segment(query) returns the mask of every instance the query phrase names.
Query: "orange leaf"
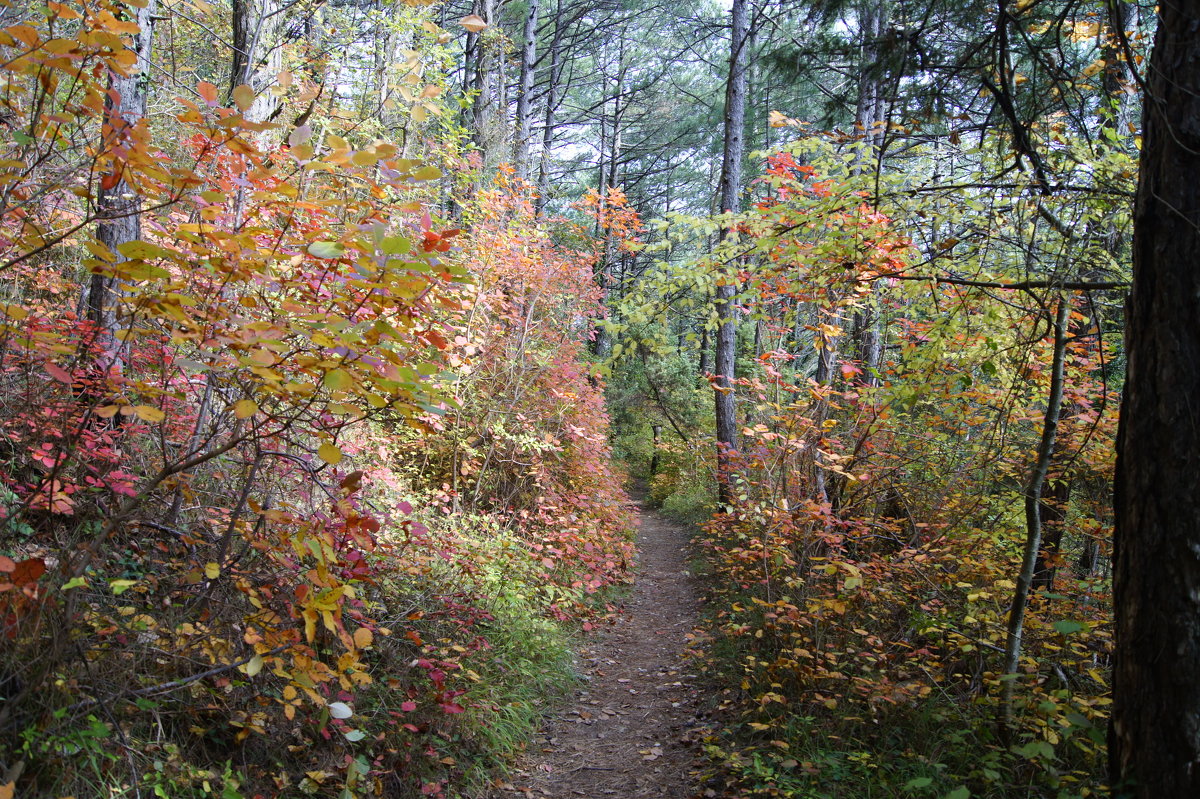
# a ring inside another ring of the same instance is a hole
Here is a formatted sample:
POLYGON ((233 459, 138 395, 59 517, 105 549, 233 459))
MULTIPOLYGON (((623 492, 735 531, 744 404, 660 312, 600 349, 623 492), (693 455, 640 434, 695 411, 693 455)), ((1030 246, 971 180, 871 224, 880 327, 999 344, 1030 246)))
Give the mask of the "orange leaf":
POLYGON ((488 23, 479 15, 471 14, 461 19, 460 23, 464 28, 473 33, 478 33, 484 30, 488 27, 488 23))
POLYGON ((217 105, 217 88, 214 84, 204 81, 197 83, 197 91, 210 107, 217 105))
POLYGON ((12 580, 14 584, 21 585, 34 582, 42 576, 46 571, 46 567, 44 561, 40 558, 32 558, 17 563, 15 569, 12 574, 12 580))

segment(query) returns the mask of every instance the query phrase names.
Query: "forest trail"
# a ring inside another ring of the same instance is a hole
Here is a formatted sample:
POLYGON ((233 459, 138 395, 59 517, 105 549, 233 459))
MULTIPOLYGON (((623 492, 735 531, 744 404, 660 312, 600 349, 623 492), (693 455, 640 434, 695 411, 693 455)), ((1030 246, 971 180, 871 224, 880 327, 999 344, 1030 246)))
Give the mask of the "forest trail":
POLYGON ((688 535, 682 527, 641 505, 638 515, 638 566, 635 586, 613 626, 580 647, 578 662, 586 681, 560 711, 549 719, 518 769, 493 799, 506 799, 517 796, 563 799, 618 797, 654 797, 679 799, 695 795, 694 767, 696 744, 701 732, 695 672, 684 656, 688 636, 697 624, 700 597, 696 579, 687 568, 688 535))

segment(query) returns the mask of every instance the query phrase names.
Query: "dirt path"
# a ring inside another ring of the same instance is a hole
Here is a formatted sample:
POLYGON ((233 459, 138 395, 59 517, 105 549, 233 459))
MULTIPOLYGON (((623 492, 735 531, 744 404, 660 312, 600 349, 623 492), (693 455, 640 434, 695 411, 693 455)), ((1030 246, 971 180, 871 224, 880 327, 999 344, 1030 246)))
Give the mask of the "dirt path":
POLYGON ((698 589, 686 566, 687 535, 681 527, 644 508, 639 511, 639 565, 636 585, 613 628, 582 646, 578 662, 586 682, 563 711, 549 721, 533 745, 523 766, 494 798, 533 797, 604 799, 611 796, 681 799, 695 795, 693 772, 696 739, 700 736, 695 679, 682 655, 689 635, 697 623, 698 589))

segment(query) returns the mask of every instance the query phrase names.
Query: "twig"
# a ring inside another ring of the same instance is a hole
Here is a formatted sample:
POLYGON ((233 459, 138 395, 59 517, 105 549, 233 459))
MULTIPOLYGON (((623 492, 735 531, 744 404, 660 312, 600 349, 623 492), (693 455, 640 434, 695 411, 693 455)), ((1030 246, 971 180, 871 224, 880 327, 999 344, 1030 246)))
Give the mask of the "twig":
POLYGON ((277 654, 291 648, 295 644, 285 644, 263 653, 253 653, 237 661, 227 664, 222 664, 199 673, 165 683, 111 695, 103 699, 88 699, 69 706, 65 710, 72 711, 82 709, 113 701, 154 695, 169 692, 206 678, 232 670, 248 663, 256 656, 263 657, 277 654))

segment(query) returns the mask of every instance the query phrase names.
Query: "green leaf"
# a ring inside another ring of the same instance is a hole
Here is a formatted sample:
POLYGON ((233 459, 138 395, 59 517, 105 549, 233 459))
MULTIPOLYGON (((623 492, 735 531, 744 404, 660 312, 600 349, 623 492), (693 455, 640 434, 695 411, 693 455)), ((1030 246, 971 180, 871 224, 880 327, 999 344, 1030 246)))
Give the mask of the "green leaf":
POLYGON ((929 777, 919 777, 908 781, 903 788, 906 790, 914 790, 928 787, 933 783, 933 779, 929 777))
POLYGON ((113 266, 112 270, 134 281, 165 279, 170 278, 170 273, 165 269, 140 259, 132 259, 113 266))
POLYGON ((340 243, 334 242, 315 242, 309 245, 307 249, 310 255, 323 259, 336 259, 340 258, 344 255, 345 249, 340 243))
POLYGON ((356 742, 365 738, 365 733, 359 730, 348 730, 344 736, 347 741, 356 742))
POLYGON ((415 180, 420 181, 424 181, 436 179, 442 176, 442 172, 437 167, 426 165, 413 172, 410 176, 415 180))
POLYGON ((1045 740, 1036 740, 1014 749, 1013 751, 1020 756, 1033 760, 1040 758, 1048 760, 1053 760, 1055 756, 1053 746, 1045 740))
POLYGON ((380 248, 383 253, 389 255, 397 255, 404 254, 410 251, 411 247, 411 242, 407 237, 399 236, 392 236, 384 239, 381 243, 380 248))
POLYGON ((1055 622, 1051 625, 1056 631, 1063 635, 1067 635, 1078 632, 1084 629, 1084 625, 1078 622, 1065 620, 1055 622))
POLYGON ((972 796, 970 789, 965 786, 960 786, 945 795, 944 799, 968 799, 972 796))
POLYGON ((129 259, 146 259, 167 258, 172 255, 169 251, 150 243, 139 240, 133 240, 116 245, 117 251, 129 259))
POLYGON ((350 389, 354 384, 354 379, 348 372, 342 369, 334 369, 325 373, 323 381, 326 388, 335 391, 342 391, 350 389))

